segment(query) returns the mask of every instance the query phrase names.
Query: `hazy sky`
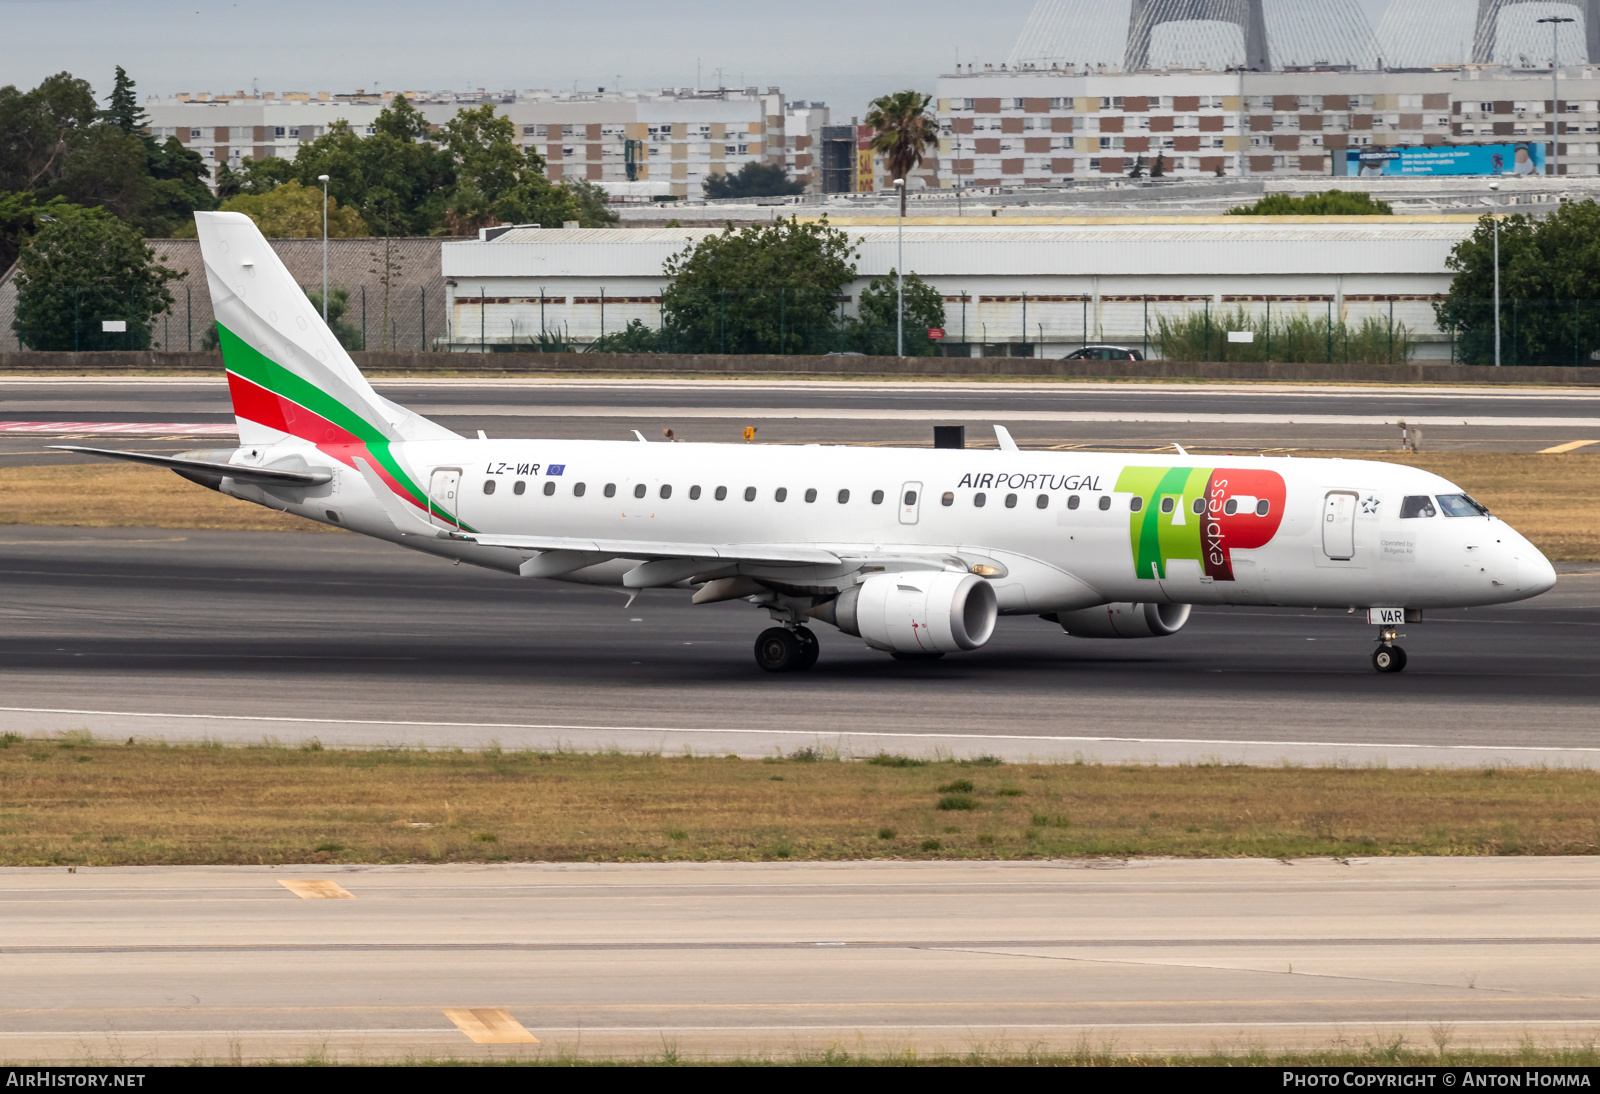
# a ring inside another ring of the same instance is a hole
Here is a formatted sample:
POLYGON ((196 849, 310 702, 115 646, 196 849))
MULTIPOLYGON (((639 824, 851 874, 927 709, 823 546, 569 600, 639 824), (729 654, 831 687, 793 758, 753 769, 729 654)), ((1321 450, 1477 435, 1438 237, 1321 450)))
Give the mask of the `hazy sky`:
MULTIPOLYGON (((957 62, 1003 61, 1021 30, 1035 0, 926 0, 897 4, 812 0, 804 5, 732 3, 725 0, 625 0, 563 2, 504 0, 466 4, 416 0, 186 0, 0 0, 0 83, 30 87, 47 75, 64 69, 89 80, 103 95, 117 63, 127 68, 143 93, 250 90, 427 89, 692 86, 697 80, 715 87, 719 67, 726 86, 777 85, 792 99, 824 99, 840 114, 861 113, 869 97, 909 85, 932 91, 934 77, 957 62)), ((1359 0, 1374 25, 1389 0, 1359 0)))

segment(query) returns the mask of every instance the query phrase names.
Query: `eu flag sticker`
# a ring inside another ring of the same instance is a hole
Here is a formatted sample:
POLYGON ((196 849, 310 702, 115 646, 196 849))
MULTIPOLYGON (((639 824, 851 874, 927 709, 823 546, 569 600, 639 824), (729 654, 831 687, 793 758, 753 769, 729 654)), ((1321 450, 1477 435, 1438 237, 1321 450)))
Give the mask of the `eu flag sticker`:
POLYGON ((561 476, 564 472, 565 464, 549 464, 546 469, 547 476, 561 476))

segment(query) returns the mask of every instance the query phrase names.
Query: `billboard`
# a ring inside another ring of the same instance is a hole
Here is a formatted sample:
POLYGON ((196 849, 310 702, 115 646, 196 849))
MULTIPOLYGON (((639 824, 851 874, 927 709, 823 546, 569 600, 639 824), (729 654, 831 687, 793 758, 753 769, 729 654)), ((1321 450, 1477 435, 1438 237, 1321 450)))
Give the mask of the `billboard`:
POLYGON ((1546 173, 1545 160, 1546 145, 1542 142, 1524 142, 1512 144, 1459 145, 1429 147, 1367 147, 1345 150, 1346 175, 1377 176, 1410 175, 1542 175, 1546 173))
POLYGON ((874 155, 870 147, 875 131, 871 126, 859 125, 857 129, 857 154, 855 192, 873 192, 875 188, 874 155))

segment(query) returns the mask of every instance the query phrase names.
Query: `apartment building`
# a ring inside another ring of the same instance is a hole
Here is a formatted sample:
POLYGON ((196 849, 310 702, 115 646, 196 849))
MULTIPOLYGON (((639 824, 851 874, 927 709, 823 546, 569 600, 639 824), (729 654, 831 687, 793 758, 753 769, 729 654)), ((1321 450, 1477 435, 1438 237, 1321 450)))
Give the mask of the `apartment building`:
POLYGON ((491 103, 514 124, 518 143, 544 155, 551 179, 580 178, 603 186, 654 182, 659 192, 684 197, 698 197, 706 177, 737 172, 748 162, 783 164, 792 177, 810 176, 813 136, 826 121, 826 107, 812 103, 794 116, 805 128, 792 144, 787 133, 789 111, 778 87, 738 89, 563 92, 533 91, 491 93, 403 92, 185 94, 150 99, 145 103, 153 136, 174 136, 214 166, 273 156, 292 158, 301 144, 315 139, 343 119, 359 134, 371 134, 378 114, 401 93, 437 128, 463 108, 491 103))
POLYGON ((821 148, 824 128, 830 128, 830 113, 826 104, 821 102, 794 101, 786 104, 784 142, 785 167, 790 178, 804 183, 806 193, 823 193, 823 185, 821 148))
POLYGON ((1560 102, 1552 103, 1552 80, 1550 70, 1508 72, 1493 66, 1469 66, 1456 74, 1451 86, 1451 138, 1454 143, 1513 143, 1544 138, 1547 162, 1558 152, 1560 175, 1600 175, 1600 66, 1584 65, 1562 70, 1559 80, 1560 102))
POLYGON ((1060 69, 963 72, 939 78, 936 100, 941 129, 939 185, 1058 185, 1068 180, 1126 174, 1142 159, 1147 170, 1159 159, 1169 176, 1332 174, 1334 154, 1352 146, 1442 143, 1451 139, 1450 73, 1306 70, 1256 73, 1192 72, 1087 73, 1060 69))

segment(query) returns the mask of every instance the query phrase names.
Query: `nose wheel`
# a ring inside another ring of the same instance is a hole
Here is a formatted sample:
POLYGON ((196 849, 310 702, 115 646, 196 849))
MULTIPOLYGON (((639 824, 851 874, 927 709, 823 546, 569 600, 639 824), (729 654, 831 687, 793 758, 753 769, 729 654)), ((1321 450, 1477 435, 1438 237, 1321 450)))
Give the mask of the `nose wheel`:
POLYGON ((789 627, 771 627, 757 636, 754 648, 756 662, 764 671, 775 672, 804 671, 814 666, 820 654, 820 644, 812 631, 803 626, 789 627))
POLYGON ((1407 661, 1406 652, 1400 647, 1393 644, 1397 634, 1395 627, 1384 627, 1380 633, 1379 644, 1372 656, 1372 662, 1375 670, 1381 673, 1398 673, 1405 668, 1407 661))

